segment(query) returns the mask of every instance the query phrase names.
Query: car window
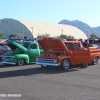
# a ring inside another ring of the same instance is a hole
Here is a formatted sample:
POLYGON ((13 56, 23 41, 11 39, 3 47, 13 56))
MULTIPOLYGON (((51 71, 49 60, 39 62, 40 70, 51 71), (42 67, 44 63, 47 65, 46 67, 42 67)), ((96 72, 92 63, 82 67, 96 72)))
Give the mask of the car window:
POLYGON ((28 43, 24 43, 21 45, 28 49, 30 44, 28 43))
POLYGON ((74 46, 75 50, 79 50, 80 46, 80 45, 75 43, 74 46))
POLYGON ((31 44, 30 49, 37 49, 37 44, 31 44))
POLYGON ((72 50, 73 49, 73 45, 71 44, 65 44, 68 49, 68 50, 72 50))

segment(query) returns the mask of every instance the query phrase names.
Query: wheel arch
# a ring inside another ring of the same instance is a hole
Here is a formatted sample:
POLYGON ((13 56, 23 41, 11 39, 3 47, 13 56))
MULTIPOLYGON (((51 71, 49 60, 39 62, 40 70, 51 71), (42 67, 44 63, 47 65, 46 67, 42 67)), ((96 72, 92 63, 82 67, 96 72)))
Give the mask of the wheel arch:
POLYGON ((18 54, 14 57, 16 57, 16 61, 17 63, 19 59, 24 59, 26 64, 29 64, 29 59, 28 55, 24 54, 18 54))
POLYGON ((62 63, 65 59, 67 59, 69 60, 71 66, 72 64, 71 59, 67 57, 67 58, 66 57, 62 59, 62 63))
POLYGON ((97 65, 98 63, 99 56, 94 56, 93 60, 92 61, 92 65, 97 65))

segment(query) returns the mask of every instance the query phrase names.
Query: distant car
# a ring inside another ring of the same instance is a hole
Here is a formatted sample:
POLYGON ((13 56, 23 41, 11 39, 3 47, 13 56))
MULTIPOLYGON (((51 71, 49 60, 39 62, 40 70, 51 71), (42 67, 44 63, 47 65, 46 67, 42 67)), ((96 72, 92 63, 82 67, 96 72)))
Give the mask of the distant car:
POLYGON ((98 48, 98 45, 96 44, 89 44, 89 48, 98 48))
POLYGON ((8 51, 12 51, 11 50, 9 46, 7 46, 6 42, 1 42, 0 45, 0 62, 1 60, 2 55, 7 53, 8 51))

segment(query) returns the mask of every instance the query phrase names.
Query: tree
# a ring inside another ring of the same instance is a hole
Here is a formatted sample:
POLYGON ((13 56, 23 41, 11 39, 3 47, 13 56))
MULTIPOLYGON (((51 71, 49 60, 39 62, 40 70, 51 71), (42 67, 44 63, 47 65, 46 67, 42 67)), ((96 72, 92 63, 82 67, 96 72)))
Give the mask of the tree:
POLYGON ((67 39, 74 39, 74 36, 63 34, 62 35, 61 33, 60 38, 67 39))
POLYGON ((47 34, 38 35, 37 38, 49 37, 50 37, 50 34, 45 33, 47 34))
POLYGON ((66 39, 74 39, 74 36, 68 35, 66 39))
POLYGON ((99 37, 95 34, 93 33, 89 35, 91 36, 89 37, 93 38, 97 38, 99 37))
POLYGON ((26 36, 23 34, 19 33, 15 35, 11 34, 9 37, 9 39, 22 39, 26 36))
POLYGON ((23 34, 19 33, 16 35, 18 39, 22 39, 26 36, 23 34))
POLYGON ((1 32, 0 33, 0 39, 5 39, 5 33, 1 32))
POLYGON ((63 34, 62 35, 61 33, 60 38, 66 39, 67 37, 67 35, 63 34))

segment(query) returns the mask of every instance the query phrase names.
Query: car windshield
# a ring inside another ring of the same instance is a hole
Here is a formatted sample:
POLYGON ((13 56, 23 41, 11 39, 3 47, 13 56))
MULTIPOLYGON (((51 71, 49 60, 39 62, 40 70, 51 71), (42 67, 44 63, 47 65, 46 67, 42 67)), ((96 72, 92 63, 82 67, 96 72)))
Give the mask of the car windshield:
POLYGON ((30 45, 29 43, 22 43, 22 47, 23 46, 28 49, 30 45))
POLYGON ((72 50, 73 49, 73 45, 69 43, 67 44, 65 44, 68 49, 68 50, 72 50))

